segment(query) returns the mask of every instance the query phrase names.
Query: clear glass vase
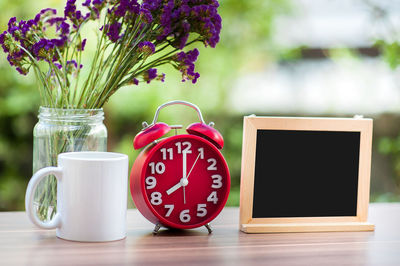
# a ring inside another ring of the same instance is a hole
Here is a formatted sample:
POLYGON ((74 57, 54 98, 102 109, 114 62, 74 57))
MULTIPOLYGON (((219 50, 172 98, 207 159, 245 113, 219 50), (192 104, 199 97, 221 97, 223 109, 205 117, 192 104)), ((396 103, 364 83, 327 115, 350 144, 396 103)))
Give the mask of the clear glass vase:
MULTIPOLYGON (((74 151, 107 151, 107 129, 103 123, 104 117, 104 113, 102 109, 64 109, 40 107, 38 116, 39 120, 35 126, 33 134, 34 138, 33 149, 33 172, 48 166, 57 166, 57 157, 59 153, 74 151)), ((37 209, 38 216, 44 221, 50 220, 54 215, 56 211, 56 196, 57 186, 55 177, 51 175, 42 180, 37 189, 35 195, 35 205, 37 209)))

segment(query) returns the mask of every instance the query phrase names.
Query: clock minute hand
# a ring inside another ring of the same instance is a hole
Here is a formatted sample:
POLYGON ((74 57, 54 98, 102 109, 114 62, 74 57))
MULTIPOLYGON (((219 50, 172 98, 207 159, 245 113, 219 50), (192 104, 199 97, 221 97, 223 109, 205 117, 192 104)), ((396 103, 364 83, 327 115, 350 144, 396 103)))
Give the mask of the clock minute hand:
POLYGON ((183 157, 182 160, 182 178, 185 179, 187 178, 187 154, 186 152, 182 152, 183 157))
POLYGON ((178 183, 166 191, 167 195, 169 195, 176 191, 177 190, 181 187, 183 186, 183 187, 187 185, 188 183, 188 178, 190 175, 200 156, 200 154, 199 154, 196 159, 191 168, 186 178, 182 177, 179 183, 178 183))
POLYGON ((183 163, 182 170, 183 168, 183 176, 180 182, 182 186, 183 192, 183 201, 185 205, 186 203, 186 198, 185 187, 188 183, 187 176, 187 154, 184 150, 182 153, 183 157, 182 161, 183 163))

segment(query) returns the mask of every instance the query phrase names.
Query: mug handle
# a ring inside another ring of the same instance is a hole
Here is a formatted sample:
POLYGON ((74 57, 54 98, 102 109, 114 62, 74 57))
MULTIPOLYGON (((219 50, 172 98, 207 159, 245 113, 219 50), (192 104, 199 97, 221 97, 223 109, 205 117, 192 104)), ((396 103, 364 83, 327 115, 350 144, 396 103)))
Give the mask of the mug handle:
POLYGON ((62 178, 62 168, 58 167, 47 167, 39 170, 34 174, 29 182, 26 192, 25 199, 25 206, 28 216, 33 223, 39 227, 45 229, 53 229, 59 227, 61 224, 61 217, 58 210, 55 215, 51 220, 47 222, 41 221, 38 217, 35 209, 33 206, 34 197, 34 193, 40 181, 46 176, 52 174, 57 178, 57 185, 62 178))

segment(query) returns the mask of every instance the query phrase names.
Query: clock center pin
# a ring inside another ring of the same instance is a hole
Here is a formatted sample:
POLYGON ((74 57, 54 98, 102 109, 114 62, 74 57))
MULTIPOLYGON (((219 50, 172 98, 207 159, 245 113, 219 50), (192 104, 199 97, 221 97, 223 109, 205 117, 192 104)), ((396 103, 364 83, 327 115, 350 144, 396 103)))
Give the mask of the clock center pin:
POLYGON ((188 179, 184 177, 180 180, 181 185, 184 187, 188 185, 188 179))

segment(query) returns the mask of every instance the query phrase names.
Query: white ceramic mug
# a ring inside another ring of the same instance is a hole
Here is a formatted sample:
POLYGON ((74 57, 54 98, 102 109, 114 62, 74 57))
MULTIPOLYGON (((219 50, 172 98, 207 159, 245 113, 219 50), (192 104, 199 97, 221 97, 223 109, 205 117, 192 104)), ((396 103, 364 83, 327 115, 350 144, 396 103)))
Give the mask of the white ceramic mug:
POLYGON ((128 156, 123 154, 106 152, 71 152, 58 154, 58 167, 47 167, 39 170, 32 177, 27 188, 25 202, 26 211, 31 221, 39 227, 46 229, 56 228, 56 235, 61 238, 74 241, 97 242, 118 240, 126 237, 126 223, 128 168, 128 156), (57 214, 48 222, 41 221, 37 216, 36 209, 33 205, 34 194, 37 186, 43 177, 52 174, 57 178, 57 214))

